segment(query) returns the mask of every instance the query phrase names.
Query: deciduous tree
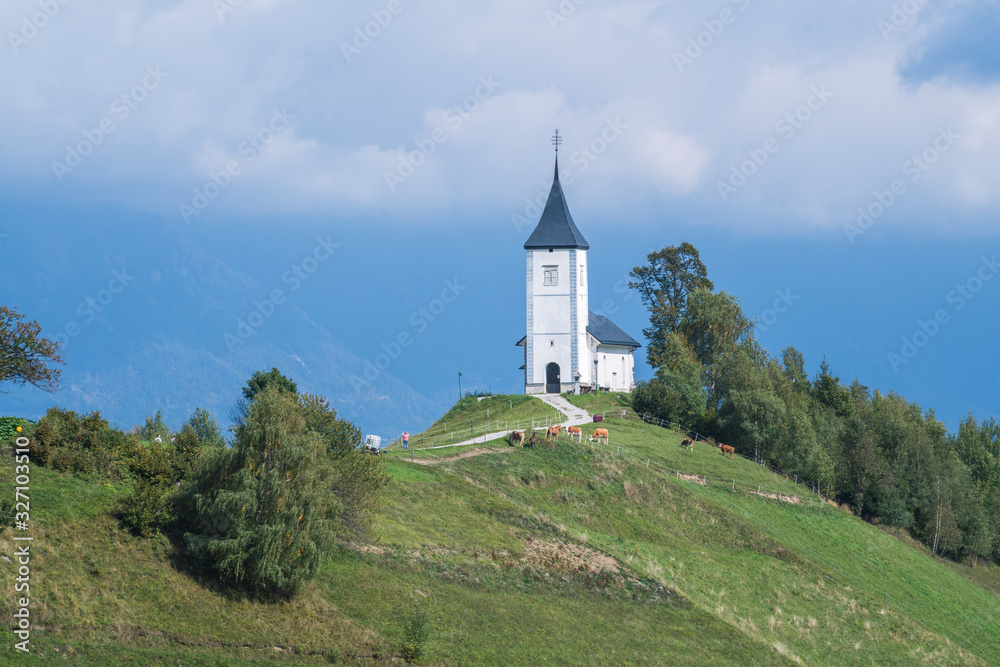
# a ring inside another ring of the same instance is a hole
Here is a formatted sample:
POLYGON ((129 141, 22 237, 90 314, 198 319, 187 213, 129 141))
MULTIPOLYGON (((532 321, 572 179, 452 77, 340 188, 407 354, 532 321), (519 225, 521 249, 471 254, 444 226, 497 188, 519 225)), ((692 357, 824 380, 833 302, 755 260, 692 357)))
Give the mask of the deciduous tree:
POLYGON ((638 290, 643 302, 650 312, 650 327, 642 331, 648 340, 647 359, 654 368, 660 366, 666 337, 669 333, 677 331, 687 302, 688 294, 699 288, 714 290, 714 284, 707 278, 707 269, 701 261, 697 250, 692 244, 685 242, 677 246, 668 246, 647 255, 647 265, 634 268, 630 275, 635 279, 628 286, 638 290))
POLYGON ((60 369, 50 367, 49 364, 65 364, 58 354, 58 344, 40 336, 41 326, 35 321, 25 321, 25 316, 6 306, 0 306, 0 386, 5 382, 24 385, 29 384, 48 392, 56 392, 59 388, 60 369))

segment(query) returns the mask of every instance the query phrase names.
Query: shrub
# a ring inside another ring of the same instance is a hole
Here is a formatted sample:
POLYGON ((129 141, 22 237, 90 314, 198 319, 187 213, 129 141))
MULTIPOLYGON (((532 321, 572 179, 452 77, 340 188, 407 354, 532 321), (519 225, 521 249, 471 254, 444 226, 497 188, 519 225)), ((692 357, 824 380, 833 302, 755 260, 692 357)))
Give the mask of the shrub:
POLYGON ((154 443, 144 446, 139 444, 134 456, 128 466, 130 471, 137 479, 158 484, 176 481, 169 454, 162 445, 154 443))
POLYGON ((54 448, 51 457, 51 466, 56 470, 63 472, 67 472, 73 469, 76 462, 76 456, 74 451, 64 448, 54 448))
POLYGON ((125 528, 137 535, 148 538, 161 528, 171 522, 173 518, 172 506, 166 489, 160 485, 143 480, 131 492, 118 498, 115 503, 114 514, 125 528))
POLYGON ((0 417, 0 441, 12 440, 18 436, 17 427, 21 425, 22 431, 34 423, 26 419, 15 417, 0 417))
POLYGON ((685 411, 685 403, 683 397, 660 380, 654 378, 649 381, 639 381, 633 391, 632 398, 633 408, 637 414, 643 415, 647 414, 652 417, 666 421, 691 421, 691 415, 685 411))
POLYGON ((72 453, 73 455, 71 459, 72 463, 72 469, 83 474, 91 474, 97 471, 98 466, 93 453, 86 450, 81 450, 72 453))
POLYGON ((14 500, 10 497, 3 497, 0 501, 0 528, 13 527, 15 524, 16 509, 14 500))
POLYGON ((99 411, 95 411, 90 414, 83 417, 79 420, 78 433, 78 441, 85 447, 90 448, 99 447, 102 435, 110 430, 110 426, 108 422, 102 418, 99 411))
POLYGON ((43 418, 36 429, 35 434, 36 441, 43 446, 49 446, 58 444, 59 439, 58 434, 52 422, 48 421, 43 418))
POLYGON ((50 466, 52 462, 52 458, 53 448, 40 442, 36 441, 30 449, 30 459, 39 465, 44 466, 50 466))
POLYGON ((430 636, 430 621, 426 610, 414 602, 414 604, 404 623, 404 640, 401 652, 406 662, 411 663, 421 659, 424 655, 424 647, 430 636))
POLYGON ((73 444, 81 440, 80 434, 81 430, 80 418, 75 412, 57 407, 51 407, 41 419, 39 423, 40 428, 45 427, 48 435, 48 440, 42 441, 46 444, 54 446, 61 446, 73 444))

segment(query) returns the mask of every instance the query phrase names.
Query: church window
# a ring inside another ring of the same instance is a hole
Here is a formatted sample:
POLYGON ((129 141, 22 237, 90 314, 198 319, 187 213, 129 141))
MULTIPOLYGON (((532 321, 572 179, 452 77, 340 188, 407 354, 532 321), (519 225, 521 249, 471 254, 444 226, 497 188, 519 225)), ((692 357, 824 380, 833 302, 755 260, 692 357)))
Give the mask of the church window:
POLYGON ((579 269, 580 281, 580 286, 583 287, 585 286, 585 267, 584 265, 580 265, 579 269))
POLYGON ((544 286, 558 286, 558 266, 543 266, 544 274, 544 286))

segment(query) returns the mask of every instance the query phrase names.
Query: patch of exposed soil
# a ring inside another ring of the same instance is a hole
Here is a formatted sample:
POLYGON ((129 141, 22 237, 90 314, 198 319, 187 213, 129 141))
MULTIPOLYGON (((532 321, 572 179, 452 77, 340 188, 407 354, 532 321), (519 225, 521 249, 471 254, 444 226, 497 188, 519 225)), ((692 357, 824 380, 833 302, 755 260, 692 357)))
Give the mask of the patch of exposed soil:
POLYGON ((682 473, 678 473, 678 479, 685 481, 692 481, 701 485, 707 486, 707 481, 705 477, 700 475, 691 475, 682 473))
POLYGON ((505 453, 513 450, 507 447, 499 448, 490 448, 476 447, 454 456, 448 457, 415 459, 411 462, 422 465, 435 465, 464 459, 484 454, 499 453, 505 453))
POLYGON ((558 571, 599 572, 619 573, 619 563, 613 558, 603 553, 576 543, 551 540, 529 539, 524 542, 524 555, 521 560, 527 563, 535 564, 558 571))
POLYGON ((801 499, 797 496, 793 496, 785 494, 777 494, 762 492, 756 493, 756 495, 793 504, 801 504, 801 499))

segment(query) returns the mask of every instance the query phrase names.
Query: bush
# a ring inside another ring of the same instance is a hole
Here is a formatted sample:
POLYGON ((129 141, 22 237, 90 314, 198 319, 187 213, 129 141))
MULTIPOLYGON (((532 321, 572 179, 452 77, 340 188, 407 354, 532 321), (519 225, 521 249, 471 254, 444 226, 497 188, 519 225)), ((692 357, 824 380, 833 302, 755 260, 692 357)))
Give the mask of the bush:
POLYGON ((172 506, 166 489, 161 485, 143 481, 138 484, 132 492, 118 498, 115 504, 114 513, 124 528, 142 537, 149 537, 161 528, 171 522, 173 518, 172 506))
POLYGON ((90 414, 83 417, 79 420, 78 433, 78 442, 87 448, 94 448, 100 446, 102 435, 110 430, 110 426, 106 419, 102 418, 99 411, 95 411, 90 414))
POLYGON ((128 466, 129 472, 140 480, 158 484, 176 481, 173 467, 168 453, 162 445, 155 443, 145 446, 139 444, 128 466))
POLYGON ((36 435, 43 444, 54 446, 63 446, 77 443, 82 439, 80 435, 81 429, 80 418, 75 412, 57 407, 51 407, 39 422, 39 431, 36 431, 36 435), (42 433, 44 429, 44 440, 42 433))
POLYGON ((692 421, 692 416, 686 413, 684 398, 657 378, 649 381, 639 381, 633 391, 632 398, 633 408, 638 415, 648 415, 665 421, 678 422, 692 421))
POLYGON ((0 501, 0 528, 13 527, 15 523, 16 510, 13 498, 7 497, 3 497, 0 501))
POLYGON ((421 659, 424 655, 424 647, 430 636, 430 622, 428 614, 422 607, 415 603, 406 618, 404 626, 404 641, 401 652, 406 662, 411 663, 421 659))
POLYGON ((34 423, 26 419, 15 417, 0 417, 0 441, 12 440, 18 437, 17 427, 21 425, 22 431, 34 423))
POLYGON ((51 457, 51 466, 56 470, 62 472, 67 472, 72 470, 76 462, 76 456, 74 451, 64 448, 54 448, 51 457))
POLYGON ((37 441, 30 449, 30 460, 42 466, 51 466, 52 460, 53 448, 52 448, 37 441))
POLYGON ((52 422, 48 421, 43 418, 36 429, 35 434, 36 441, 43 446, 50 446, 58 444, 59 438, 58 434, 52 422))

